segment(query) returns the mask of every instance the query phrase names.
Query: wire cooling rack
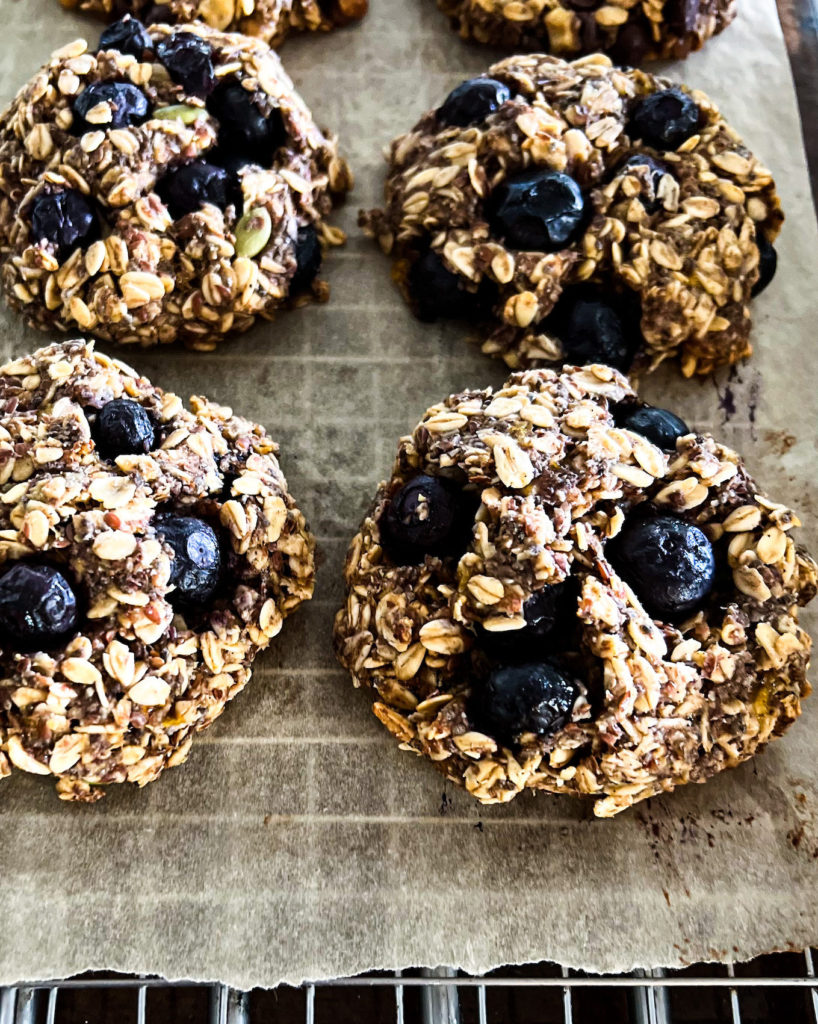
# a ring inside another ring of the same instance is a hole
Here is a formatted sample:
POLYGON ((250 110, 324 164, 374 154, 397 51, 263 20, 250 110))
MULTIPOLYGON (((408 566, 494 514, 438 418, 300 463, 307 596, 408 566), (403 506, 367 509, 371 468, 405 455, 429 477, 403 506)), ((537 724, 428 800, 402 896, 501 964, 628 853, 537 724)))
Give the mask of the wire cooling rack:
POLYGON ((537 1024, 697 1024, 818 1024, 818 983, 813 950, 760 958, 742 966, 701 965, 678 972, 639 972, 625 976, 586 976, 549 963, 523 968, 507 968, 484 977, 474 977, 445 968, 394 974, 380 973, 306 985, 298 989, 240 992, 223 985, 199 985, 148 978, 86 976, 81 978, 0 989, 0 1024, 235 1024, 344 1024, 348 1020, 363 1024, 537 1024))

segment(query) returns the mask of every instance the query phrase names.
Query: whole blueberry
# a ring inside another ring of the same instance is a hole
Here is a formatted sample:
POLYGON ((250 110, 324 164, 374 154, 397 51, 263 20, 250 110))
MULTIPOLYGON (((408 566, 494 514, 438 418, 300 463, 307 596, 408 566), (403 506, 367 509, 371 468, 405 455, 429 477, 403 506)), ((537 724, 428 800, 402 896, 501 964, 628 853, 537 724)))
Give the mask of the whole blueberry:
POLYGON ((89 131, 113 129, 142 124, 149 116, 150 110, 147 97, 138 87, 130 83, 107 81, 97 81, 87 86, 76 98, 72 107, 74 118, 71 128, 74 135, 81 135, 89 131), (92 123, 85 118, 91 109, 103 102, 107 102, 111 110, 111 120, 103 123, 92 123))
POLYGON ((580 693, 579 687, 552 661, 539 661, 530 663, 496 668, 475 686, 470 709, 478 727, 505 744, 515 745, 523 733, 532 733, 541 738, 552 735, 570 720, 574 705, 580 693))
POLYGON ((494 234, 503 239, 510 248, 531 251, 556 251, 570 244, 581 231, 585 217, 585 201, 577 183, 565 173, 539 169, 526 172, 507 179, 494 190, 489 203, 489 218, 494 234))
POLYGON ((618 425, 641 435, 661 449, 675 452, 677 439, 690 433, 690 429, 683 420, 669 410, 643 405, 641 406, 630 406, 614 415, 618 425))
POLYGON ((41 192, 32 204, 30 215, 32 241, 37 245, 45 240, 55 246, 57 257, 61 262, 77 248, 90 244, 99 237, 100 227, 96 212, 88 199, 78 190, 65 190, 49 194, 41 192))
POLYGON ((699 527, 674 516, 663 515, 629 522, 611 546, 611 560, 623 579, 630 585, 649 613, 657 617, 671 620, 683 617, 701 607, 712 588, 717 567, 711 542, 699 527))
POLYGON ((406 483, 391 499, 380 520, 380 528, 387 551, 395 560, 403 564, 422 562, 426 554, 441 556, 455 553, 464 539, 465 529, 464 503, 460 491, 452 482, 444 478, 421 474, 406 483))
POLYGON ((20 651, 27 652, 53 647, 68 637, 77 625, 78 612, 76 595, 65 577, 53 566, 16 562, 0 579, 0 633, 7 642, 20 651))
POLYGON ((756 240, 759 250, 759 276, 752 289, 752 297, 756 296, 765 290, 775 275, 777 268, 777 254, 773 245, 760 230, 757 230, 756 240))
POLYGON ((306 225, 298 228, 295 249, 296 269, 290 283, 290 294, 295 294, 308 288, 316 278, 320 269, 322 261, 322 252, 317 232, 313 225, 306 225))
POLYGON ((503 83, 488 77, 466 80, 451 92, 436 112, 437 120, 441 125, 464 127, 482 122, 491 114, 497 111, 511 96, 509 88, 503 83))
POLYGON ((663 177, 670 173, 668 167, 663 163, 647 154, 634 154, 625 161, 618 170, 618 174, 626 173, 632 169, 645 168, 648 172, 652 195, 640 195, 640 199, 648 213, 655 213, 662 205, 659 195, 659 187, 663 177))
POLYGON ((698 130, 700 115, 699 108, 691 97, 680 89, 675 87, 650 94, 635 105, 628 126, 628 131, 632 138, 638 139, 658 149, 667 150, 675 150, 698 130))
POLYGON ((433 250, 428 250, 416 259, 409 269, 407 283, 412 306, 419 319, 426 322, 432 322, 438 319, 466 317, 473 310, 477 301, 476 296, 468 291, 462 278, 447 268, 441 256, 433 250))
POLYGON ((141 21, 129 15, 125 15, 105 29, 100 36, 99 51, 111 50, 134 56, 141 61, 146 51, 151 49, 153 45, 141 21))
POLYGON ((156 532, 171 548, 174 556, 171 564, 170 583, 176 586, 170 597, 172 603, 179 606, 204 605, 213 594, 219 582, 221 571, 221 555, 219 542, 216 533, 206 522, 198 518, 168 516, 159 520, 156 525, 156 532))
POLYGON ((638 340, 632 336, 620 311, 611 304, 599 298, 580 295, 575 297, 567 296, 559 304, 550 322, 562 345, 565 355, 565 361, 581 365, 592 363, 602 363, 623 371, 627 370, 632 362, 638 340))
POLYGON ((205 99, 215 88, 215 76, 211 46, 205 40, 190 32, 178 31, 162 39, 156 46, 156 53, 159 60, 164 65, 173 81, 182 87, 183 91, 189 95, 205 99))
POLYGON ((178 219, 189 213, 197 211, 206 203, 212 204, 223 210, 229 205, 237 202, 235 178, 226 170, 202 160, 198 160, 182 165, 169 170, 157 184, 156 191, 168 207, 172 217, 178 219))
POLYGON ((267 117, 259 109, 246 89, 237 80, 225 80, 212 93, 207 103, 208 110, 219 122, 219 144, 231 152, 267 167, 271 164, 274 152, 286 141, 287 135, 280 109, 274 108, 267 117))
POLYGON ((480 647, 492 658, 501 658, 506 662, 537 660, 552 653, 567 649, 573 642, 577 620, 577 605, 580 587, 578 577, 570 576, 561 582, 544 586, 533 594, 523 605, 523 614, 527 624, 522 629, 503 631, 481 631, 480 647))
POLYGON ((156 434, 154 424, 150 416, 143 406, 131 399, 114 399, 101 407, 97 414, 92 430, 92 435, 98 451, 103 458, 114 459, 119 455, 132 454, 146 454, 156 448, 156 434))

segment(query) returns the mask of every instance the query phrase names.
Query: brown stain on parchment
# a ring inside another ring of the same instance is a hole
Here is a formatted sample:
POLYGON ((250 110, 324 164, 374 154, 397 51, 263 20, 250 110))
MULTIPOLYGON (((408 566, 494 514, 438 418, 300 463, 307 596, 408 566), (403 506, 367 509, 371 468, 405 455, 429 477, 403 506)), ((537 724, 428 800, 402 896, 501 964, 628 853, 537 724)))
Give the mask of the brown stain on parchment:
POLYGON ((797 442, 796 436, 784 430, 768 430, 764 431, 764 443, 770 453, 782 457, 787 454, 790 450, 797 442))

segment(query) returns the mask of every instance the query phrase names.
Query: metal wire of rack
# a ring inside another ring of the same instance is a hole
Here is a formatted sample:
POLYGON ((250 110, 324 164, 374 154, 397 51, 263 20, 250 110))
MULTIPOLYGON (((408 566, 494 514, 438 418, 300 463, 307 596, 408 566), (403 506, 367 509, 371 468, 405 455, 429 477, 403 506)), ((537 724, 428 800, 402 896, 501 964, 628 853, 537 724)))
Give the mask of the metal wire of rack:
MULTIPOLYGON (((709 975, 696 968, 679 973, 656 970, 621 976, 586 976, 552 965, 536 965, 540 968, 506 969, 487 976, 470 976, 445 967, 405 975, 400 972, 373 974, 303 985, 301 1007, 297 1013, 291 1009, 276 1019, 313 1024, 335 1017, 335 1012, 316 1014, 316 996, 333 995, 339 1005, 350 989, 390 990, 393 997, 377 1016, 361 1012, 355 1019, 374 1024, 490 1024, 507 1018, 494 1004, 495 996, 504 991, 543 993, 547 991, 558 998, 553 1009, 530 1019, 540 1024, 584 1024, 599 1017, 582 1009, 582 995, 598 990, 624 993, 626 1011, 611 1004, 608 1024, 621 1020, 633 1024, 672 1024, 692 1020, 716 1020, 734 1024, 782 1020, 818 1024, 818 982, 813 949, 797 956, 800 972, 748 974, 729 965, 716 969, 723 973, 709 975), (748 993, 768 995, 785 990, 801 994, 800 1009, 759 1011, 757 1006, 747 1015, 741 1006, 748 993), (718 1017, 689 1016, 690 1010, 674 1006, 673 996, 708 991, 722 996, 722 1010, 718 1017), (471 999, 467 1010, 461 1004, 467 992, 471 999), (408 993, 419 996, 408 1006, 408 993)), ((264 1009, 254 1006, 254 995, 220 984, 170 983, 155 977, 91 977, 0 988, 0 1024, 57 1024, 78 1018, 62 1015, 64 1001, 74 992, 118 993, 121 998, 116 1014, 81 1018, 95 1023, 131 1020, 138 1024, 164 1024, 177 1016, 149 1009, 149 992, 197 988, 205 998, 202 1012, 193 1019, 202 1024, 262 1024, 273 1019, 264 1009)), ((515 1012, 516 1020, 529 1019, 515 1012)))

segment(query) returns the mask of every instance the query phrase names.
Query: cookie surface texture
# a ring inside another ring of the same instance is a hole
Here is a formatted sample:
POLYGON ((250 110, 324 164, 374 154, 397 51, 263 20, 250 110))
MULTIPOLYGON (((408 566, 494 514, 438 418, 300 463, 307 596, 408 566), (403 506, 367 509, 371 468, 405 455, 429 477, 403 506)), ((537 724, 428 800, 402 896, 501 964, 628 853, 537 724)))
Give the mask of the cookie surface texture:
POLYGON ((652 0, 640 3, 606 3, 601 0, 449 0, 438 0, 439 8, 450 17, 452 25, 463 37, 512 51, 539 50, 562 56, 573 56, 601 51, 609 53, 621 64, 636 66, 650 59, 682 59, 731 23, 736 13, 736 0, 652 0))
POLYGON ((249 680, 253 658, 279 633, 284 619, 313 594, 314 541, 287 487, 276 457, 278 447, 263 428, 197 396, 188 404, 79 340, 45 348, 0 367, 0 562, 0 777, 16 770, 54 776, 62 799, 92 801, 102 796, 108 783, 131 781, 142 786, 186 758, 194 735, 214 721, 249 680))
POLYGON ((428 112, 409 133, 394 140, 389 153, 384 208, 361 215, 361 224, 396 261, 393 274, 416 313, 424 319, 455 317, 480 324, 486 353, 504 359, 512 369, 548 364, 604 362, 623 370, 645 371, 672 357, 685 375, 702 374, 750 355, 750 300, 771 278, 776 265, 773 244, 783 218, 771 172, 752 154, 706 96, 640 71, 619 69, 600 54, 570 62, 536 54, 505 60, 455 89, 436 110, 428 112))
POLYGON ((318 278, 322 251, 343 242, 343 232, 327 223, 335 201, 351 187, 351 175, 334 142, 318 128, 273 51, 258 39, 220 32, 199 24, 178 28, 161 25, 145 28, 127 17, 103 33, 103 48, 93 53, 81 39, 59 50, 14 99, 0 122, 0 272, 6 300, 33 325, 45 330, 89 332, 109 341, 146 346, 180 340, 193 349, 210 350, 229 333, 248 329, 258 317, 272 318, 281 307, 328 297, 328 286, 318 278))
POLYGON ((59 0, 64 8, 93 13, 106 18, 117 17, 127 13, 150 22, 166 22, 176 24, 185 24, 200 20, 210 27, 223 31, 234 31, 261 38, 273 46, 279 46, 291 32, 326 31, 362 19, 368 11, 368 0, 157 0, 59 0))
POLYGON ((795 515, 760 492, 737 452, 638 401, 622 375, 602 365, 514 373, 500 390, 465 391, 429 409, 411 435, 401 439, 392 477, 382 485, 349 550, 345 570, 346 598, 335 624, 336 652, 357 686, 367 690, 375 714, 402 745, 428 757, 439 770, 484 803, 506 802, 527 789, 592 798, 596 815, 608 816, 688 782, 700 782, 751 757, 795 720, 810 689, 806 676, 811 639, 798 624, 798 612, 816 593, 816 564, 798 545, 795 515))

